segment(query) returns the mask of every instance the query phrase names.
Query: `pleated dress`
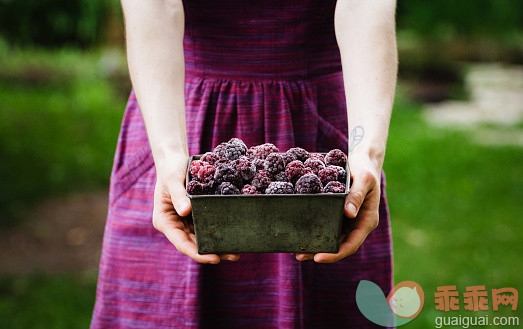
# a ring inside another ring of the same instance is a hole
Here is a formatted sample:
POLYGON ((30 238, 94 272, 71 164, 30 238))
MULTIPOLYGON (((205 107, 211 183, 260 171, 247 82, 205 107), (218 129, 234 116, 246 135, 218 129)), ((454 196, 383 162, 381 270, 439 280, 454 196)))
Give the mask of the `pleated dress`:
MULTIPOLYGON (((219 265, 200 264, 181 253, 152 225, 153 193, 156 177, 155 168, 141 112, 135 94, 131 92, 123 118, 111 177, 109 207, 103 242, 95 306, 90 328, 372 328, 377 327, 361 315, 355 303, 355 289, 360 280, 370 280, 379 285, 387 296, 392 287, 392 259, 390 226, 383 178, 379 225, 355 254, 333 264, 319 264, 312 261, 298 262, 291 253, 241 254, 238 262, 222 261, 219 265)), ((317 152, 338 148, 347 151, 347 116, 339 50, 335 39, 334 26, 335 0, 288 0, 218 1, 188 0, 184 2, 185 22, 184 46, 186 70, 185 88, 188 146, 191 155, 200 154, 233 137, 241 138, 248 147, 271 141, 282 151, 297 146, 317 152)))

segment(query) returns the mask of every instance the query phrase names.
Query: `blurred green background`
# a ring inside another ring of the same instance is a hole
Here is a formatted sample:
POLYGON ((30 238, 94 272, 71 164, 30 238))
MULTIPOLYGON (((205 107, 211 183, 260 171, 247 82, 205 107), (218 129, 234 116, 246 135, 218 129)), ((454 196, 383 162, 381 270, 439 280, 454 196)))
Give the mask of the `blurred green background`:
MULTIPOLYGON (((434 1, 400 0, 398 4, 398 43, 400 54, 400 77, 386 155, 387 193, 392 218, 395 262, 395 282, 414 280, 425 289, 425 307, 420 316, 404 328, 432 328, 437 315, 484 315, 464 310, 447 314, 435 310, 433 294, 437 286, 457 285, 460 292, 473 285, 486 285, 487 289, 509 287, 523 288, 522 238, 523 228, 519 216, 522 212, 523 101, 523 2, 516 0, 434 1)), ((108 181, 120 122, 130 88, 124 54, 121 10, 117 1, 104 0, 76 1, 54 0, 26 1, 0 0, 0 265, 0 328, 84 328, 88 326, 94 301, 98 260, 105 216, 108 181)), ((522 315, 505 309, 496 313, 487 312, 491 318, 495 315, 522 315)))

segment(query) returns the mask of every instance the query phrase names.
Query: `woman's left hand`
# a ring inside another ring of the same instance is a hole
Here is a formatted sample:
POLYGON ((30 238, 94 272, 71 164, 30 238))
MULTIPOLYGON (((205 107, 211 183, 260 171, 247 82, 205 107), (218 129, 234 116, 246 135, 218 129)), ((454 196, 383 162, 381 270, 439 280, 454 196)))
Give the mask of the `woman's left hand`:
POLYGON ((296 259, 300 261, 314 259, 315 262, 322 263, 332 263, 340 260, 355 253, 364 241, 370 232, 377 227, 379 220, 380 188, 381 169, 376 168, 375 164, 367 155, 352 155, 349 160, 349 168, 352 184, 348 195, 345 201, 344 214, 351 219, 345 219, 343 224, 342 241, 340 245, 338 253, 319 253, 315 254, 305 253, 296 253, 296 259))

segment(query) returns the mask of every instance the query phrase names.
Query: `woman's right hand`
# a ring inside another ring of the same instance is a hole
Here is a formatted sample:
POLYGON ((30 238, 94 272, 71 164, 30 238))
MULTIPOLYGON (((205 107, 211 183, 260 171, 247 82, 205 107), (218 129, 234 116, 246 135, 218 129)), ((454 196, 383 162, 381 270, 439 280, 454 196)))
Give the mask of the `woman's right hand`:
POLYGON ((219 263, 221 259, 235 261, 239 259, 239 255, 235 254, 222 254, 224 255, 211 254, 201 255, 197 253, 196 239, 193 225, 189 221, 187 217, 191 211, 191 206, 190 201, 186 194, 185 183, 188 160, 187 155, 173 154, 168 156, 168 160, 162 161, 156 165, 157 173, 157 180, 154 195, 153 224, 156 229, 163 233, 176 248, 179 251, 200 263, 213 264, 219 263))

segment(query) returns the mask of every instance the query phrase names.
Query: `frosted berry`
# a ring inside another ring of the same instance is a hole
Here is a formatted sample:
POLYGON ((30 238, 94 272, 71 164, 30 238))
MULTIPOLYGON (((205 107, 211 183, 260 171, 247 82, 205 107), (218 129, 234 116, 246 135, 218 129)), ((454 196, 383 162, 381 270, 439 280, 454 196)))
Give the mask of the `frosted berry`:
POLYGON ((255 155, 257 147, 258 146, 253 146, 251 147, 247 150, 246 155, 249 159, 254 160, 256 158, 255 155))
POLYGON ((326 184, 323 191, 325 193, 344 193, 346 188, 345 184, 342 183, 338 181, 332 181, 326 184))
POLYGON ((215 194, 216 186, 215 180, 213 179, 209 181, 205 183, 204 184, 204 193, 208 195, 210 195, 215 194))
POLYGON ((305 166, 312 169, 313 173, 317 175, 319 172, 321 170, 325 168, 325 164, 320 160, 312 158, 308 158, 304 163, 305 166))
POLYGON ((227 143, 224 149, 225 158, 226 158, 230 160, 235 160, 242 156, 246 154, 247 149, 246 149, 245 145, 243 145, 232 143, 227 143))
POLYGON ((311 170, 313 169, 309 167, 305 167, 305 171, 304 175, 309 174, 315 174, 313 170, 311 170))
POLYGON ((246 156, 242 156, 233 162, 239 172, 242 178, 246 181, 247 181, 251 180, 254 176, 256 172, 256 167, 254 163, 247 157, 246 156))
POLYGON ((241 139, 237 138, 232 138, 227 142, 230 144, 236 144, 241 146, 243 146, 241 147, 245 149, 245 153, 247 151, 247 147, 243 141, 241 139))
POLYGON ((265 170, 274 175, 284 170, 285 166, 283 158, 279 153, 271 153, 266 157, 264 167, 265 170))
POLYGON ((347 175, 346 171, 343 167, 331 165, 327 167, 331 167, 337 170, 338 175, 337 180, 342 183, 346 183, 347 175))
POLYGON ((252 195, 257 194, 261 194, 255 187, 249 184, 247 184, 242 188, 241 193, 244 194, 252 195))
POLYGON ((227 143, 222 143, 220 144, 214 148, 213 152, 219 156, 219 157, 224 158, 225 158, 225 150, 227 143))
POLYGON ((322 184, 320 180, 316 175, 312 174, 308 174, 303 176, 297 181, 295 189, 297 193, 302 194, 306 194, 321 193, 322 189, 322 184))
POLYGON ((276 181, 285 182, 290 182, 285 172, 286 171, 282 171, 280 172, 274 176, 274 180, 276 181))
POLYGON ((281 155, 284 161, 285 166, 286 166, 291 162, 295 160, 297 160, 297 158, 295 154, 287 152, 283 153, 281 155))
POLYGON ((276 182, 271 182, 265 192, 267 194, 294 194, 294 189, 292 184, 288 182, 282 182, 278 181, 276 182))
POLYGON ((253 151, 253 157, 258 159, 265 160, 268 155, 272 153, 277 153, 280 151, 279 150, 274 144, 270 143, 265 143, 254 148, 253 151))
POLYGON ((325 159, 324 155, 323 155, 319 153, 311 153, 310 155, 310 159, 315 159, 319 160, 325 164, 325 159))
POLYGON ((206 162, 212 165, 213 165, 221 158, 215 153, 211 152, 207 152, 199 159, 206 162))
POLYGON ((206 193, 204 184, 197 181, 190 181, 187 185, 187 186, 186 190, 189 195, 202 195, 206 193))
POLYGON ((220 158, 219 160, 215 162, 214 166, 217 167, 218 165, 227 164, 231 164, 231 161, 229 159, 225 158, 220 158))
POLYGON ((197 175, 200 169, 206 164, 204 161, 200 160, 193 160, 190 166, 190 177, 192 178, 197 177, 197 175))
POLYGON ((202 166, 198 172, 197 176, 199 181, 205 183, 210 181, 214 179, 214 176, 216 169, 213 165, 207 164, 202 166))
POLYGON ((342 151, 338 149, 334 149, 330 151, 329 151, 325 157, 325 161, 326 165, 334 165, 342 167, 342 168, 346 166, 347 157, 345 153, 342 151))
POLYGON ((240 190, 233 184, 229 182, 222 182, 218 187, 216 191, 216 194, 223 195, 229 195, 240 194, 240 190))
POLYGON ((262 170, 264 170, 265 166, 265 160, 257 159, 253 159, 252 162, 255 166, 257 171, 262 170))
POLYGON ((240 174, 236 168, 233 165, 229 164, 221 164, 216 167, 214 178, 214 179, 218 185, 224 182, 228 182, 232 183, 236 185, 240 185, 242 180, 240 174))
POLYGON ((332 181, 337 181, 338 177, 338 173, 337 169, 332 166, 328 166, 320 171, 318 174, 318 176, 322 184, 325 185, 329 182, 332 181))
POLYGON ((309 152, 302 148, 298 147, 296 147, 289 149, 287 152, 295 155, 298 161, 299 160, 305 162, 310 156, 309 152))
POLYGON ((306 170, 304 165, 301 161, 297 160, 291 162, 287 165, 285 169, 285 173, 287 177, 291 183, 295 183, 300 177, 304 175, 306 170))
POLYGON ((263 193, 267 188, 271 182, 272 180, 272 176, 268 171, 264 170, 259 170, 256 174, 252 180, 251 185, 253 186, 259 191, 263 193))

